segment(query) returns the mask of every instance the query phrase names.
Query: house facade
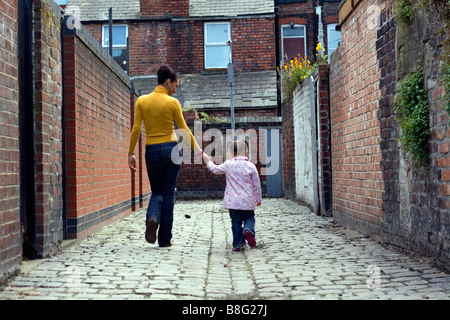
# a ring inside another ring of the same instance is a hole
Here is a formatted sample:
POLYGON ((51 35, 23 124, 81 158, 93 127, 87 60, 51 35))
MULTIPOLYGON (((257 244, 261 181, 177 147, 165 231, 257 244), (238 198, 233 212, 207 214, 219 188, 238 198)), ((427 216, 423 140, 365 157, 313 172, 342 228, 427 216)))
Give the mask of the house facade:
MULTIPOLYGON (((160 64, 168 64, 180 75, 181 83, 175 96, 184 108, 192 108, 214 118, 214 123, 203 123, 200 131, 204 132, 211 128, 218 129, 223 133, 233 125, 230 110, 233 103, 235 128, 247 133, 249 129, 257 135, 253 142, 255 153, 253 160, 260 170, 270 161, 264 157, 268 154, 267 149, 276 146, 281 159, 280 143, 276 140, 266 144, 267 137, 276 132, 275 139, 281 139, 281 96, 278 84, 277 66, 283 63, 285 57, 300 54, 314 60, 319 24, 315 6, 322 5, 321 17, 324 33, 324 41, 335 33, 334 25, 337 21, 337 1, 282 1, 239 0, 227 1, 218 0, 210 1, 201 0, 169 1, 130 0, 125 6, 122 1, 94 1, 70 0, 65 13, 77 16, 81 22, 104 47, 109 47, 109 8, 112 8, 113 34, 113 55, 116 60, 129 75, 137 92, 142 95, 151 92, 157 84, 155 74, 160 64), (228 63, 232 63, 234 78, 231 90, 227 71, 228 63)), ((225 183, 222 177, 209 176, 200 165, 181 171, 178 189, 180 196, 185 190, 189 196, 200 196, 204 189, 217 189, 217 195, 221 194, 225 183), (201 181, 191 178, 201 176, 201 181)), ((279 175, 275 179, 275 195, 282 196, 281 165, 279 175)), ((266 190, 266 177, 262 176, 263 189, 266 190)), ((203 141, 203 147, 208 146, 208 141, 203 141)))

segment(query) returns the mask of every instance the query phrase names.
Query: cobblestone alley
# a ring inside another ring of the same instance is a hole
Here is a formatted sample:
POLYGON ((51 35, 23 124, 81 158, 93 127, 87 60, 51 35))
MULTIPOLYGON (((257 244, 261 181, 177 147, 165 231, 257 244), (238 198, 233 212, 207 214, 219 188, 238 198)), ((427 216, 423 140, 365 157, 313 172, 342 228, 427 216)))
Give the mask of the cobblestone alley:
POLYGON ((237 300, 258 299, 303 299, 450 299, 450 275, 443 273, 426 262, 386 248, 362 235, 336 226, 331 219, 312 215, 307 208, 285 199, 264 199, 261 207, 256 209, 256 247, 240 252, 231 252, 231 226, 228 211, 222 209, 221 200, 195 201, 177 201, 175 212, 173 246, 167 249, 146 243, 144 239, 144 223, 145 211, 141 210, 105 227, 88 237, 65 248, 62 253, 47 259, 23 262, 21 274, 11 279, 0 291, 0 299, 194 299, 233 299, 237 300))

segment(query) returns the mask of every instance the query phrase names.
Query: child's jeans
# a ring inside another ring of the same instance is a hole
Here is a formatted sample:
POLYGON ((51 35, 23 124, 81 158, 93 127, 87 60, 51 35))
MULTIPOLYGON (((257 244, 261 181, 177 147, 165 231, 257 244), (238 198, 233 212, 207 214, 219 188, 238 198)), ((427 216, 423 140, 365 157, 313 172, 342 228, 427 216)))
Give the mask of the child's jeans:
POLYGON ((233 245, 233 247, 237 247, 237 246, 245 244, 244 232, 247 230, 251 232, 255 236, 255 215, 253 210, 241 210, 229 209, 230 217, 232 221, 233 245))

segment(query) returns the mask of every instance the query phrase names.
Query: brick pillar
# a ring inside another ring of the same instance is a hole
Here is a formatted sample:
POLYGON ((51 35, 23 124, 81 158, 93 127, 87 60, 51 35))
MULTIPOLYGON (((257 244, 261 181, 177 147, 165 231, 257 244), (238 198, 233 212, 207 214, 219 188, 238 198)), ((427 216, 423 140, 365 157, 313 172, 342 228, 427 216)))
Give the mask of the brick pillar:
POLYGON ((318 181, 319 187, 320 215, 332 216, 332 196, 331 173, 331 138, 330 115, 329 79, 329 70, 328 65, 319 65, 316 74, 317 80, 317 108, 318 130, 318 165, 319 177, 318 181))
POLYGON ((37 0, 34 3, 34 52, 33 62, 35 78, 35 128, 36 178, 35 187, 36 197, 35 201, 36 209, 36 249, 38 256, 46 256, 58 249, 58 244, 63 238, 62 212, 63 208, 62 189, 62 75, 60 29, 61 31, 61 9, 53 1, 37 0))
POLYGON ((0 182, 0 284, 9 276, 19 269, 22 251, 20 225, 20 196, 19 173, 20 164, 19 157, 19 110, 18 59, 18 39, 17 6, 16 1, 10 1, 0 0, 0 27, 2 31, 0 37, 0 80, 0 182))

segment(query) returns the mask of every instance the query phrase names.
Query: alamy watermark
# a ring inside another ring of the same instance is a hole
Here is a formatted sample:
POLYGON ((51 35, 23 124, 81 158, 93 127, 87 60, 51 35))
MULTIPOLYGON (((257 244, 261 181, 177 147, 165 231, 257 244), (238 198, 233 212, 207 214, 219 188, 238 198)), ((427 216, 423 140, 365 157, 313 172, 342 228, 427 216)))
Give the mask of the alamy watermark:
POLYGON ((368 14, 367 23, 367 28, 370 30, 372 30, 380 26, 380 13, 381 11, 379 6, 374 4, 374 5, 369 6, 366 12, 368 14))
POLYGON ((65 19, 67 27, 67 28, 71 30, 76 29, 81 29, 81 10, 79 6, 70 4, 65 8, 65 12, 68 16, 66 20, 65 19))
POLYGON ((366 281, 367 287, 370 289, 379 289, 381 286, 381 268, 376 265, 369 265, 366 271, 369 276, 369 277, 366 281))
MULTIPOLYGON (((280 155, 281 151, 280 140, 280 129, 245 129, 235 129, 234 134, 237 140, 243 140, 247 141, 249 147, 248 154, 248 160, 255 164, 262 164, 260 175, 274 175, 278 173, 280 166, 280 155), (270 144, 266 143, 270 140, 270 144)), ((233 133, 231 129, 227 129, 225 134, 215 128, 211 128, 202 133, 202 124, 196 121, 192 132, 200 147, 205 146, 203 149, 204 153, 212 157, 213 162, 220 164, 227 160, 231 159, 232 156, 227 152, 229 143, 233 141, 233 133)), ((192 150, 190 144, 190 131, 182 129, 177 129, 176 133, 178 137, 182 137, 182 141, 178 144, 182 151, 180 154, 175 147, 172 151, 172 161, 177 164, 192 164, 192 150)), ((202 154, 194 154, 193 161, 194 164, 203 164, 202 154)), ((238 154, 243 154, 242 150, 238 150, 238 154)))

